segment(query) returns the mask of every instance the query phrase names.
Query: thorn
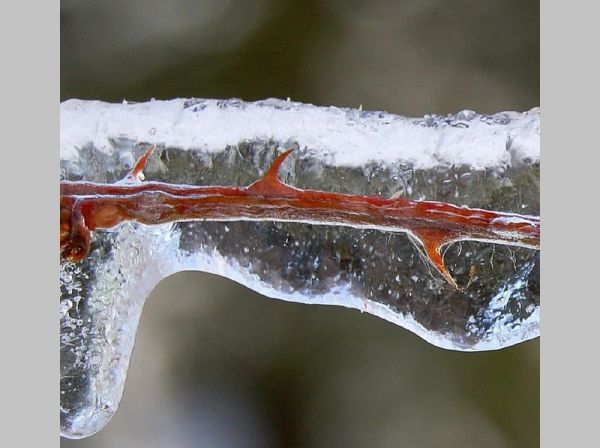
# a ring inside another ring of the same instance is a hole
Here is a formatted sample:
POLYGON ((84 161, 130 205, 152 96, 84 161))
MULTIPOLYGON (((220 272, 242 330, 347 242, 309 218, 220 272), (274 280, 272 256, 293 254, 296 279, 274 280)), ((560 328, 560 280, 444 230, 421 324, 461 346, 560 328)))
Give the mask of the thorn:
POLYGON ((274 195, 288 197, 298 195, 298 190, 286 184, 279 179, 279 172, 282 165, 287 158, 295 149, 288 149, 279 155, 272 163, 264 175, 263 178, 252 184, 247 187, 247 190, 258 195, 272 196, 274 195))
POLYGON ((150 156, 156 147, 156 145, 152 145, 136 162, 134 166, 131 171, 127 174, 123 180, 127 182, 142 182, 145 178, 143 171, 147 163, 150 156))
POLYGON ((418 238, 417 240, 423 248, 428 259, 431 264, 454 289, 459 290, 464 290, 459 287, 445 265, 441 251, 442 246, 453 240, 447 236, 439 235, 438 232, 426 230, 420 230, 414 232, 418 238))
POLYGON ((288 149, 279 155, 273 162, 265 174, 263 179, 270 178, 277 179, 280 183, 279 176, 279 171, 282 165, 287 158, 295 149, 288 149))

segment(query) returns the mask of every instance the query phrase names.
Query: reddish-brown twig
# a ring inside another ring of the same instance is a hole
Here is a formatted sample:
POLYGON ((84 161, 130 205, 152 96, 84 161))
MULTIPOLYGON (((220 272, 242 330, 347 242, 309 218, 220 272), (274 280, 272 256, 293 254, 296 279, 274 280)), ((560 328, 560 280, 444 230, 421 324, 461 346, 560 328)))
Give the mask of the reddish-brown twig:
POLYGON ((80 261, 88 254, 93 232, 97 229, 109 229, 125 221, 134 221, 148 225, 180 221, 203 220, 262 220, 327 224, 408 233, 423 250, 431 263, 452 286, 457 287, 442 258, 441 249, 444 245, 461 240, 476 240, 539 249, 540 221, 538 217, 468 208, 434 201, 415 201, 402 198, 389 199, 294 188, 282 182, 278 176, 281 165, 292 151, 288 150, 277 157, 262 179, 247 187, 203 186, 180 185, 155 182, 130 182, 143 179, 142 171, 151 153, 152 148, 140 158, 123 183, 113 184, 102 184, 87 182, 61 182, 60 241, 61 257, 70 261, 80 261))

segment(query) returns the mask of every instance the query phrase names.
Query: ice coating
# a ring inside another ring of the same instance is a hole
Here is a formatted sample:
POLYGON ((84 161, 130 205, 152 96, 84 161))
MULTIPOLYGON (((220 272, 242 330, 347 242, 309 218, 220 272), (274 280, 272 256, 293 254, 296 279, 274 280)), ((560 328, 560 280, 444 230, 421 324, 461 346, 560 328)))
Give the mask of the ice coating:
POLYGON ((134 142, 144 142, 210 153, 244 141, 269 140, 276 142, 294 142, 301 148, 318 149, 318 158, 326 159, 331 166, 361 167, 373 161, 383 165, 399 161, 408 162, 416 169, 431 169, 443 164, 467 165, 475 169, 505 165, 512 156, 514 164, 521 160, 539 161, 539 109, 534 109, 526 113, 504 112, 493 115, 482 115, 466 110, 451 116, 430 115, 419 119, 403 117, 386 113, 331 107, 320 107, 272 99, 253 103, 245 103, 239 100, 227 100, 176 99, 135 104, 113 104, 96 101, 69 100, 61 104, 61 159, 77 159, 79 153, 76 149, 91 143, 100 152, 111 155, 115 148, 114 138, 125 138, 134 142))
MULTIPOLYGON (((182 270, 201 270, 225 276, 271 297, 306 303, 337 304, 374 314, 411 330, 433 344, 455 350, 495 350, 539 335, 539 250, 463 240, 448 247, 443 258, 462 290, 456 290, 433 272, 407 234, 302 223, 232 221, 228 222, 189 222, 151 226, 127 222, 115 230, 95 233, 91 255, 81 263, 63 263, 61 267, 61 432, 67 437, 85 437, 101 429, 115 411, 121 396, 141 310, 148 294, 163 277, 182 270)), ((123 178, 151 143, 158 146, 144 171, 147 179, 175 184, 245 186, 261 178, 277 154, 289 146, 297 149, 283 171, 281 178, 294 187, 371 196, 398 196, 528 215, 539 215, 539 111, 483 116, 467 111, 451 116, 405 118, 383 113, 311 106, 274 100, 257 103, 205 100, 174 100, 133 105, 72 101, 61 104, 61 168, 64 179, 113 183, 123 178)))

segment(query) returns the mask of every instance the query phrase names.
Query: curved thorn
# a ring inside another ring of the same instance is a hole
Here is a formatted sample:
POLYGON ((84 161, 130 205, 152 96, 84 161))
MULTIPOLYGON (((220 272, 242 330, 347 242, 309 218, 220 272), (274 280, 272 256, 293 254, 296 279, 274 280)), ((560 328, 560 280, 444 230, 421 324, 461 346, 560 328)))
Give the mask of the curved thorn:
POLYGON ((286 159, 295 149, 288 149, 276 157, 262 178, 247 187, 247 190, 255 194, 269 196, 275 195, 287 197, 293 196, 298 194, 300 191, 286 184, 279 179, 279 172, 282 165, 286 159))
POLYGON ((456 282, 446 267, 441 254, 441 246, 436 244, 429 244, 425 243, 424 245, 427 255, 429 259, 432 264, 450 285, 455 289, 460 290, 456 282))
POLYGON ((459 287, 454 279, 446 267, 443 258, 441 250, 444 245, 452 241, 453 240, 446 235, 439 235, 437 232, 424 229, 415 232, 418 241, 424 250, 429 262, 454 289, 461 291, 464 289, 459 287))
POLYGON ((268 178, 275 179, 281 182, 279 179, 279 172, 281 167, 284 162, 294 150, 293 147, 292 149, 288 149, 279 155, 278 155, 269 168, 263 177, 263 180, 268 178))

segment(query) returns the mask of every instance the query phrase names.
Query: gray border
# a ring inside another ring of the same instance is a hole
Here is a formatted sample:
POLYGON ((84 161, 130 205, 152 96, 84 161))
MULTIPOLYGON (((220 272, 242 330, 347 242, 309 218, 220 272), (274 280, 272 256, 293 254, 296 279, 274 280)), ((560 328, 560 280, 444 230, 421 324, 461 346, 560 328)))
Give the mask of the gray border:
POLYGON ((2 330, 3 352, 2 361, 3 406, 1 446, 59 446, 59 404, 58 297, 58 206, 59 80, 59 1, 41 1, 34 4, 14 2, 4 9, 1 40, 3 99, 3 138, 8 137, 2 144, 2 210, 3 259, 2 276, 2 330))
POLYGON ((592 134, 598 133, 598 82, 600 75, 597 59, 599 39, 596 8, 593 2, 578 1, 566 3, 547 0, 541 4, 542 173, 542 294, 543 298, 541 332, 541 443, 543 447, 592 446, 597 437, 597 404, 599 400, 598 336, 599 294, 591 290, 598 276, 597 244, 594 244, 598 229, 597 215, 598 143, 592 134))

